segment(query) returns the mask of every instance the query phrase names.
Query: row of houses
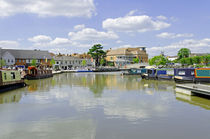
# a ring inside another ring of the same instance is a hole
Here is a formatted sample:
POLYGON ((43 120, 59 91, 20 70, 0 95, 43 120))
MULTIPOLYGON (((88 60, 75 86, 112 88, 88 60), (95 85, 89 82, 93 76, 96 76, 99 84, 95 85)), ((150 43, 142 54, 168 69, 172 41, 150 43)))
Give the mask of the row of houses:
MULTIPOLYGON (((94 66, 95 62, 94 61, 89 55, 85 54, 74 54, 64 55, 60 54, 56 55, 51 53, 47 51, 39 50, 26 50, 8 49, 4 49, 0 48, 0 56, 1 60, 4 60, 7 67, 19 67, 26 68, 31 65, 33 59, 35 59, 37 64, 45 65, 49 67, 51 67, 51 61, 53 58, 55 62, 54 67, 56 69, 60 69, 64 70, 80 68, 86 66, 94 66)), ((111 49, 107 51, 106 60, 108 62, 112 62, 114 66, 118 66, 116 67, 132 64, 134 58, 138 58, 139 59, 139 63, 148 63, 148 55, 146 52, 146 48, 144 47, 140 47, 136 48, 127 48, 111 49)))
POLYGON ((83 64, 82 66, 82 61, 85 61, 85 65, 88 66, 91 66, 95 63, 89 58, 83 58, 71 56, 59 55, 55 55, 47 51, 39 50, 27 50, 9 49, 4 49, 0 48, 0 59, 4 61, 5 65, 4 66, 8 68, 9 67, 13 67, 26 68, 31 65, 31 64, 34 58, 35 59, 37 65, 44 65, 48 67, 51 67, 51 61, 53 58, 55 62, 54 67, 54 68, 66 70, 64 69, 74 69, 79 67, 84 66, 83 64))

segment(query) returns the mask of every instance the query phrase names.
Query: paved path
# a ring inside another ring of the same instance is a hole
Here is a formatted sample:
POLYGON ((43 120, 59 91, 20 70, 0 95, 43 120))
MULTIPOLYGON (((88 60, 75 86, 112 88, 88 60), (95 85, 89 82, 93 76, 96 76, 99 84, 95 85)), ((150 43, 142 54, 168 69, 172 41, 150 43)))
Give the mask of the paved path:
POLYGON ((176 88, 177 87, 189 90, 193 93, 204 94, 205 95, 209 95, 210 97, 210 85, 200 84, 194 84, 190 83, 192 84, 176 84, 176 88))

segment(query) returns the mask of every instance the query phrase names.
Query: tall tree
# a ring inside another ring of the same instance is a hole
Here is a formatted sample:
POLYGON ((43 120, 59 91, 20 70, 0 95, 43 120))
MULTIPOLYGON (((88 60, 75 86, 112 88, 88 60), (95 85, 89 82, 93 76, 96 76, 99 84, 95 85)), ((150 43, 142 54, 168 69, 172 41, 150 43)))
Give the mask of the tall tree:
POLYGON ((100 64, 100 62, 99 62, 101 58, 104 58, 106 54, 106 52, 102 50, 104 48, 100 45, 102 44, 97 44, 93 45, 91 49, 89 49, 88 55, 89 53, 94 60, 95 58, 95 65, 97 68, 100 64))
POLYGON ((149 64, 152 65, 156 65, 157 66, 162 65, 166 65, 167 61, 168 61, 167 58, 163 57, 165 56, 159 55, 161 56, 155 56, 149 60, 149 64))
POLYGON ((189 57, 189 56, 191 52, 188 48, 181 48, 178 52, 178 59, 186 58, 189 57))

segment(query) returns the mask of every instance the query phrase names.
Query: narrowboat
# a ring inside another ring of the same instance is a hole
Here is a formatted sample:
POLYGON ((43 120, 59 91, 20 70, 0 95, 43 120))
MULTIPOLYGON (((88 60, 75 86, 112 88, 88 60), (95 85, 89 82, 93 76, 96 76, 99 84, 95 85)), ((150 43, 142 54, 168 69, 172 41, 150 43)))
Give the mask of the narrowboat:
POLYGON ((193 68, 176 68, 178 69, 174 69, 174 81, 177 83, 191 83, 195 81, 195 69, 193 68))
POLYGON ((148 79, 157 79, 156 74, 157 70, 153 68, 151 69, 147 69, 146 73, 145 73, 143 78, 148 79))
POLYGON ((126 72, 122 73, 122 75, 141 75, 141 69, 133 68, 130 69, 126 72))
POLYGON ((89 69, 80 69, 76 70, 76 72, 93 72, 93 70, 89 69))
POLYGON ((53 77, 52 70, 45 68, 37 68, 34 66, 29 66, 27 72, 26 70, 26 74, 25 79, 32 80, 41 79, 46 78, 53 77))
POLYGON ((174 69, 157 69, 157 71, 156 76, 158 80, 172 80, 174 76, 174 69))
POLYGON ((23 87, 27 84, 25 84, 23 79, 21 79, 21 75, 20 71, 12 70, 0 70, 0 92, 4 92, 10 90, 22 87, 23 87))
POLYGON ((199 69, 195 69, 195 80, 193 81, 198 82, 205 82, 210 83, 210 68, 197 68, 199 69))

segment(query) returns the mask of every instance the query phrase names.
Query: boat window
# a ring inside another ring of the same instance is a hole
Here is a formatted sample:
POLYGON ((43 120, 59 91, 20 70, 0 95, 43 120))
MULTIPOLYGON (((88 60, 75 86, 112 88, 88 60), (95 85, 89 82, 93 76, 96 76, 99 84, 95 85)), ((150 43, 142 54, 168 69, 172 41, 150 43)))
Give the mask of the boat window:
POLYGON ((13 72, 11 72, 11 79, 15 79, 15 73, 13 72))
POLYGON ((185 71, 180 71, 179 70, 178 75, 185 75, 185 71))
POLYGON ((156 73, 156 70, 154 70, 154 73, 156 73))
POLYGON ((148 74, 152 74, 152 70, 148 70, 148 74))
POLYGON ((170 70, 167 70, 167 74, 170 75, 174 75, 174 71, 170 70))
POLYGON ((7 80, 7 77, 5 72, 4 75, 4 79, 7 80))

